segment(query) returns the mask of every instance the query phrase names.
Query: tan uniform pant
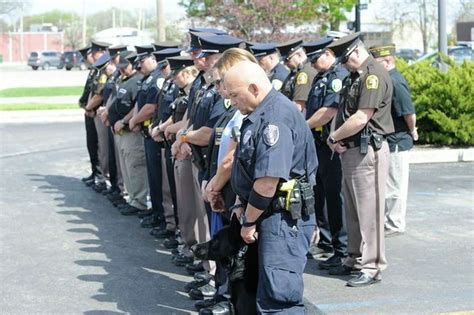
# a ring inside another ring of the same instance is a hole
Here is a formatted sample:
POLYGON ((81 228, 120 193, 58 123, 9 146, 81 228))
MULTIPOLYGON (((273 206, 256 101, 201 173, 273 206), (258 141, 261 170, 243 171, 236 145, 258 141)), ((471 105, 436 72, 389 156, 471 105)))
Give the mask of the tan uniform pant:
POLYGON ((109 162, 108 155, 109 151, 108 142, 108 126, 107 128, 97 114, 94 118, 94 123, 97 131, 98 137, 98 153, 99 165, 103 174, 104 178, 108 178, 109 170, 109 162))
POLYGON ((148 182, 143 137, 139 134, 132 132, 125 132, 120 135, 115 135, 116 143, 120 157, 119 159, 124 183, 129 196, 129 204, 142 210, 148 209, 147 208, 148 182))
POLYGON ((176 231, 176 220, 175 220, 173 203, 167 170, 166 151, 163 147, 161 150, 161 156, 162 178, 162 195, 163 199, 162 202, 164 210, 164 214, 166 223, 166 229, 170 231, 176 231))
POLYGON ((364 273, 370 276, 379 278, 381 271, 385 269, 387 265, 385 254, 384 229, 385 187, 388 173, 389 153, 388 143, 384 142, 382 148, 376 153, 370 145, 366 155, 361 154, 359 147, 349 149, 341 155, 341 160, 343 175, 342 189, 344 194, 348 240, 348 257, 344 263, 347 266, 352 267, 359 265, 364 273))
POLYGON ((409 151, 398 151, 398 145, 396 151, 390 153, 390 163, 386 189, 385 208, 385 229, 401 232, 405 232, 406 221, 405 221, 407 205, 407 201, 409 178, 409 151))

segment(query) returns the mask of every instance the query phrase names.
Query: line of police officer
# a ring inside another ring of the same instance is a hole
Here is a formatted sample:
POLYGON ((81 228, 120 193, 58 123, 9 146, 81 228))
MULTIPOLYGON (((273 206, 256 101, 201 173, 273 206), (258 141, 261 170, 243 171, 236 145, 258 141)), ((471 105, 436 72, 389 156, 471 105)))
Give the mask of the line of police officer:
POLYGON ((337 276, 359 271, 357 276, 347 282, 348 286, 363 286, 379 281, 386 262, 384 251, 384 187, 387 174, 388 150, 384 137, 394 131, 390 113, 392 85, 387 73, 369 54, 358 34, 346 36, 327 36, 315 42, 291 41, 280 45, 268 43, 248 45, 248 50, 257 58, 259 66, 249 61, 237 64, 226 74, 216 75, 215 65, 229 49, 242 46, 242 40, 215 29, 194 28, 189 30, 189 48, 185 51, 170 42, 135 47, 137 52, 130 52, 123 46, 108 47, 105 43, 94 42, 81 51, 92 66, 79 104, 84 107, 87 141, 92 173, 82 181, 105 195, 125 215, 136 215, 142 218, 141 225, 152 229, 151 234, 166 241, 162 244, 173 251, 173 264, 183 267, 196 278, 184 288, 192 298, 207 301, 195 304, 203 314, 227 313, 231 306, 213 306, 223 299, 217 298, 215 263, 194 261, 191 246, 207 241, 229 219, 231 211, 237 213, 242 223, 242 238, 248 243, 259 242, 259 281, 256 310, 261 313, 274 312, 299 313, 303 312, 303 289, 302 276, 308 251, 313 254, 333 254, 318 266, 337 276), (247 117, 235 129, 233 141, 238 144, 232 165, 232 190, 238 197, 226 206, 225 220, 216 225, 212 211, 217 210, 214 203, 204 202, 202 192, 206 189, 209 167, 216 163, 215 147, 216 131, 225 128, 236 108, 247 117), (309 249, 316 222, 318 243, 309 249), (147 195, 151 201, 151 209, 147 209, 147 195), (224 86, 226 93, 219 93, 219 86, 224 86), (342 215, 346 215, 348 236, 342 215), (110 188, 106 186, 105 179, 110 180, 110 188))

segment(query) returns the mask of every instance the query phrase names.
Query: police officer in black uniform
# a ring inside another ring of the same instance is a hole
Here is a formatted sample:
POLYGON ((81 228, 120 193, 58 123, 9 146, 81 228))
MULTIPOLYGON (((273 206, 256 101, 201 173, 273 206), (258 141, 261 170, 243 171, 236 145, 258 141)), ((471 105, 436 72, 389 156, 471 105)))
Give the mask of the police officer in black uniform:
POLYGON ((336 58, 332 52, 324 49, 333 41, 333 37, 325 37, 315 42, 304 44, 307 54, 318 73, 313 81, 307 104, 306 118, 313 135, 319 162, 319 166, 316 178, 315 195, 316 202, 315 206, 317 223, 319 230, 319 239, 316 250, 309 250, 313 254, 324 252, 328 253, 334 251, 334 255, 327 260, 320 263, 320 267, 326 269, 340 265, 346 255, 347 243, 347 235, 343 226, 343 200, 341 192, 341 186, 342 174, 340 158, 337 152, 333 154, 326 142, 330 129, 330 123, 337 112, 341 99, 340 95, 343 80, 347 77, 348 71, 336 62, 336 58))
POLYGON ((232 185, 241 202, 240 206, 244 212, 240 217, 242 225, 241 235, 245 242, 250 243, 258 241, 259 274, 257 296, 257 312, 262 313, 279 312, 287 314, 304 314, 303 295, 303 273, 306 262, 306 255, 315 226, 313 185, 315 184, 315 175, 317 167, 317 158, 311 132, 297 108, 286 98, 273 88, 264 71, 258 66, 250 62, 241 62, 229 70, 224 77, 224 84, 232 102, 243 114, 249 114, 242 123, 240 140, 235 155, 232 172, 232 185))
POLYGON ((258 61, 260 66, 265 70, 273 86, 277 91, 281 89, 284 83, 290 72, 280 61, 280 55, 278 49, 275 44, 271 43, 257 43, 249 47, 251 53, 256 57, 258 61))

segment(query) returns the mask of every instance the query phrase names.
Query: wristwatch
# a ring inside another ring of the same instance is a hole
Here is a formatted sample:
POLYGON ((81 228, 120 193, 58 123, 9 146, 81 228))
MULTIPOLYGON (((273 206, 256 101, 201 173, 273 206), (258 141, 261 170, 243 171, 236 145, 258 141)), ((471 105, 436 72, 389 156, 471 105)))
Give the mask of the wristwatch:
POLYGON ((240 224, 244 227, 250 227, 256 225, 256 221, 250 222, 248 222, 246 217, 245 214, 242 214, 240 217, 240 224))
POLYGON ((181 142, 185 143, 186 141, 187 143, 187 136, 188 130, 183 130, 181 133, 180 138, 181 142))
POLYGON ((337 141, 332 137, 334 136, 330 136, 329 135, 328 140, 331 144, 335 144, 339 141, 337 141))

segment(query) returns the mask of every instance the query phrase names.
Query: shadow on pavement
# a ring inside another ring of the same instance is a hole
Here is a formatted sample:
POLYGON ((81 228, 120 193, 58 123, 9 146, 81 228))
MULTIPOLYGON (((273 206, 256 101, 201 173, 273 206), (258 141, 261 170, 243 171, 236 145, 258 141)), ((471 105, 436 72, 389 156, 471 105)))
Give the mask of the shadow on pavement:
POLYGON ((68 232, 72 233, 82 253, 74 253, 75 256, 94 257, 90 259, 81 259, 74 261, 78 266, 77 270, 96 270, 101 272, 90 274, 82 274, 77 277, 80 281, 102 283, 102 289, 90 298, 100 302, 116 303, 119 312, 104 310, 89 310, 84 314, 120 314, 124 312, 131 314, 188 314, 193 308, 194 301, 190 300, 182 291, 185 284, 191 278, 184 276, 185 270, 171 264, 169 253, 161 244, 148 234, 148 229, 140 228, 138 219, 134 217, 123 217, 111 204, 105 197, 88 188, 77 178, 64 176, 33 174, 28 174, 33 181, 46 183, 38 188, 44 192, 63 196, 54 198, 57 202, 57 213, 67 217, 68 225, 72 224, 78 227, 67 228, 68 232))

